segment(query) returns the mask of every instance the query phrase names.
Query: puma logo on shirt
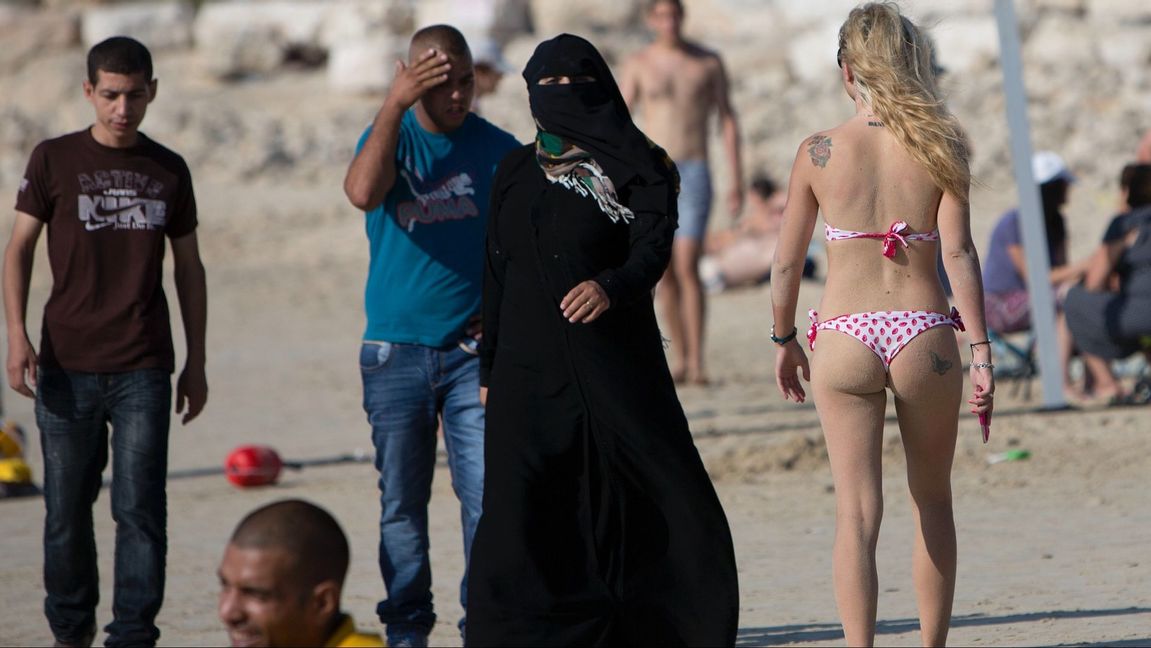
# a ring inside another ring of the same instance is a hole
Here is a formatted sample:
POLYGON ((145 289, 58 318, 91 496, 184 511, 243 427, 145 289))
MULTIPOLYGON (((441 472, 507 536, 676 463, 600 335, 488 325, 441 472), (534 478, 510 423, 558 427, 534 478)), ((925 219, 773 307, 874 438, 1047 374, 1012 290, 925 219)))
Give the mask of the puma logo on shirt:
POLYGON ((410 232, 417 222, 427 224, 479 217, 479 209, 472 198, 475 194, 472 177, 466 172, 461 172, 429 187, 406 169, 400 169, 400 175, 407 185, 415 200, 398 203, 397 218, 401 227, 410 232))

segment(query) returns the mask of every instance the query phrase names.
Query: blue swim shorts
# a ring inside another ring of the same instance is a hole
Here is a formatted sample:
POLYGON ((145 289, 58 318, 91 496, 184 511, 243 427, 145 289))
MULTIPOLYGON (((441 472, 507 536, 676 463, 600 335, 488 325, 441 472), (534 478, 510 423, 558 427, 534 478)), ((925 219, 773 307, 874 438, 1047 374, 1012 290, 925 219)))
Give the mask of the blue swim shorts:
POLYGON ((678 228, 675 234, 676 238, 688 238, 702 243, 706 234, 712 198, 712 188, 708 162, 701 160, 676 161, 680 179, 680 192, 678 198, 678 228))

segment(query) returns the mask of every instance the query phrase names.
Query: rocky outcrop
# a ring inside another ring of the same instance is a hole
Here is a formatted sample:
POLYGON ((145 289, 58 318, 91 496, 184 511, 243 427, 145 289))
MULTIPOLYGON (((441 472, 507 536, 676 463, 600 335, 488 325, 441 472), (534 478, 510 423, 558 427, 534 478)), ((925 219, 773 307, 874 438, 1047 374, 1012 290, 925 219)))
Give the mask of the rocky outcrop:
MULTIPOLYGON (((378 45, 382 38, 409 33, 414 26, 414 6, 405 0, 230 0, 204 4, 196 18, 195 37, 197 51, 202 54, 206 71, 220 78, 241 78, 249 75, 270 73, 286 63, 321 64, 328 59, 334 48, 346 49, 337 59, 346 62, 349 52, 361 52, 366 48, 378 45)), ((360 89, 343 83, 347 75, 338 70, 331 76, 341 88, 360 89)))
MULTIPOLYGON (((501 42, 510 65, 522 67, 539 41, 560 31, 581 33, 594 41, 614 66, 645 44, 642 0, 214 0, 135 4, 65 0, 0 2, 0 159, 0 188, 16 183, 32 146, 41 138, 88 123, 91 110, 79 96, 83 51, 78 47, 82 23, 85 42, 112 32, 135 33, 156 50, 162 93, 150 112, 146 128, 185 154, 197 174, 249 182, 339 182, 357 136, 372 116, 414 29, 436 22, 454 23, 471 36, 486 36, 501 42)), ((1034 146, 1058 150, 1068 159, 1084 186, 1110 191, 1121 164, 1134 154, 1135 142, 1151 124, 1151 4, 1143 0, 1018 0, 1034 146)), ((802 139, 845 118, 851 110, 835 66, 837 30, 855 0, 686 0, 688 34, 723 54, 745 138, 746 168, 784 176, 802 139)), ((1004 117, 995 0, 916 0, 908 13, 932 31, 950 105, 972 135, 975 175, 994 191, 1010 187, 1008 134, 1004 117)), ((484 116, 525 139, 533 133, 523 82, 513 73, 483 105, 484 116)), ((717 162, 718 183, 727 171, 717 162)))
POLYGON ((406 39, 397 39, 384 36, 371 39, 352 40, 346 43, 334 45, 331 49, 327 67, 327 77, 329 85, 336 91, 351 93, 379 93, 385 91, 393 78, 396 60, 406 57, 408 43, 406 39))
POLYGON ((587 37, 594 37, 605 32, 614 31, 631 31, 641 26, 643 0, 579 0, 578 2, 549 0, 531 0, 530 5, 532 21, 536 33, 545 38, 564 32, 572 33, 587 37))
POLYGON ((89 47, 112 36, 130 36, 148 44, 150 49, 157 50, 188 47, 192 41, 192 22, 195 14, 192 5, 181 0, 173 0, 164 2, 123 4, 91 7, 83 11, 81 27, 82 39, 85 46, 89 47))
POLYGON ((0 75, 16 72, 34 57, 50 52, 72 47, 78 43, 79 35, 80 13, 72 9, 56 9, 38 10, 23 3, 0 4, 0 75))

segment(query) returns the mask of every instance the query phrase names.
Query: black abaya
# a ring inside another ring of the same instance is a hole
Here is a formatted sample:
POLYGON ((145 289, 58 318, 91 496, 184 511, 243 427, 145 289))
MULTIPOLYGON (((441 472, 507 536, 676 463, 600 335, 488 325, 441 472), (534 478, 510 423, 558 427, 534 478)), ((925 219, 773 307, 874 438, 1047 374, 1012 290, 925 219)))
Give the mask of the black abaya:
POLYGON ((652 290, 668 264, 675 223, 676 188, 671 169, 653 179, 637 175, 617 189, 620 200, 636 213, 634 221, 613 223, 592 200, 546 180, 531 146, 510 153, 496 174, 489 215, 481 367, 482 383, 488 386, 484 510, 471 551, 467 635, 468 645, 732 645, 736 638, 738 607, 737 577, 729 526, 693 442, 666 363, 652 303, 652 290), (611 308, 591 324, 567 322, 558 304, 567 292, 586 279, 596 279, 610 296, 611 308))

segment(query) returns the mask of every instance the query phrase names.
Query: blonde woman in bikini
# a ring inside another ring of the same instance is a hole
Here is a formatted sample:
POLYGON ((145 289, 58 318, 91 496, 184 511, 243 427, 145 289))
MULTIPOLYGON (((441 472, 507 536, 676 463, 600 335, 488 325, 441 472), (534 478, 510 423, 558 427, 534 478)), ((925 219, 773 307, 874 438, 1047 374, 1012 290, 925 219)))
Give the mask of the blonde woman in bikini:
POLYGON ((776 380, 785 398, 803 402, 807 396, 798 375, 809 380, 826 439, 836 492, 837 518, 833 560, 836 601, 849 645, 873 644, 878 592, 875 553, 882 513, 881 452, 887 390, 892 391, 906 455, 916 526, 913 572, 924 645, 944 645, 949 627, 956 573, 956 546, 950 479, 963 388, 962 363, 954 331, 965 329, 971 341, 971 412, 990 414, 994 389, 984 318, 979 262, 969 229, 969 173, 966 141, 960 126, 939 99, 926 35, 890 3, 872 3, 854 9, 840 31, 839 56, 844 87, 855 104, 855 117, 832 129, 815 134, 800 146, 791 175, 788 201, 772 273, 773 339, 778 345, 776 380), (804 259, 820 211, 824 214, 828 269, 824 295, 818 312, 810 311, 811 325, 795 331, 797 298, 804 259), (950 308, 936 271, 937 245, 941 247, 958 309, 950 308), (814 350, 810 366, 803 345, 814 350))

